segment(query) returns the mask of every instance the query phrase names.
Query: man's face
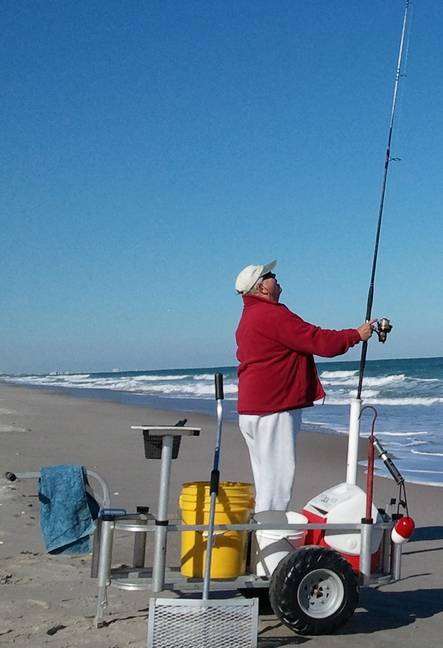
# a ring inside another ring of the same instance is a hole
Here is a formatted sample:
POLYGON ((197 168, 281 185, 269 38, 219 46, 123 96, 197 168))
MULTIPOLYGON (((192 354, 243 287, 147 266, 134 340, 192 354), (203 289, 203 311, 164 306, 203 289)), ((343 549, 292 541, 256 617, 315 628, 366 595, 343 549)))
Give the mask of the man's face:
POLYGON ((263 276, 259 289, 261 294, 274 303, 278 303, 279 299, 282 289, 277 280, 275 274, 270 272, 263 276))

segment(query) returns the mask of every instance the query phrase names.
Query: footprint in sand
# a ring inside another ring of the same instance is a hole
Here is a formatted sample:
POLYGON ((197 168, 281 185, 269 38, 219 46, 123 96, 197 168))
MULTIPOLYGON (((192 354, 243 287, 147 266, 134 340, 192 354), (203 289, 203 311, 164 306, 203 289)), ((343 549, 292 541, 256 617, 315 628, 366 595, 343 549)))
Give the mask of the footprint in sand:
POLYGON ((50 605, 47 601, 35 599, 26 599, 27 603, 32 606, 32 605, 37 606, 43 609, 49 609, 50 605))
POLYGON ((2 432, 6 433, 13 432, 25 432, 26 428, 19 426, 10 425, 0 424, 0 433, 2 432))

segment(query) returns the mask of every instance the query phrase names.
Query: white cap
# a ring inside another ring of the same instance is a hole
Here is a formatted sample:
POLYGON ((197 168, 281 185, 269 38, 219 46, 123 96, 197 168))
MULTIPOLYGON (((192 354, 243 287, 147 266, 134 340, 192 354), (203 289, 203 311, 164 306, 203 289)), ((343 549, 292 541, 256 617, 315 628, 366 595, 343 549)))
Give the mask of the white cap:
POLYGON ((275 260, 267 264, 261 265, 250 265, 244 268, 238 275, 235 284, 235 290, 240 294, 248 293, 255 284, 260 278, 272 270, 278 262, 275 260))

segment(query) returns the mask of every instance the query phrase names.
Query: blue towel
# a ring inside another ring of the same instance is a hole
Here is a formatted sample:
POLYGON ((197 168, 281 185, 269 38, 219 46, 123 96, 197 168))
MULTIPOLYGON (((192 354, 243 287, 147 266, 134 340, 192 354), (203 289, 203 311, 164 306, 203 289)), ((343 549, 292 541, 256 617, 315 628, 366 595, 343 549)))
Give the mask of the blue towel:
POLYGON ((97 518, 98 510, 97 502, 86 491, 87 477, 84 467, 77 465, 58 465, 42 468, 41 472, 39 493, 40 507, 40 525, 47 552, 57 553, 81 554, 90 552, 90 535, 95 529, 93 518, 97 518))

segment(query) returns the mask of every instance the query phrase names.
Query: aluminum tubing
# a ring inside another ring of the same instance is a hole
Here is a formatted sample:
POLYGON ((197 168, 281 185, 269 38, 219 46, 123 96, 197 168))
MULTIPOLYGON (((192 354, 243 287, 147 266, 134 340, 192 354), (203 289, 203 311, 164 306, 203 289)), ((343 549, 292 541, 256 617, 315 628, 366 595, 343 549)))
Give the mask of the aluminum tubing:
POLYGON ((382 539, 382 572, 385 576, 391 574, 391 550, 392 552, 391 543, 391 533, 392 529, 384 529, 382 539))
POLYGON ((393 580, 396 581, 400 580, 401 576, 401 565, 402 547, 402 543, 392 543, 392 560, 391 564, 392 574, 393 580))
POLYGON ((363 519, 361 526, 361 542, 360 565, 360 573, 362 577, 362 584, 366 586, 370 584, 371 570, 371 549, 372 527, 373 527, 372 520, 370 521, 363 519))
POLYGON ((360 427, 360 415, 362 402, 361 399, 353 398, 350 404, 350 414, 349 427, 348 446, 347 463, 346 484, 356 485, 357 473, 358 451, 360 427))
POLYGON ((146 533, 142 532, 135 532, 134 535, 133 561, 133 566, 137 568, 145 568, 146 539, 146 533))
POLYGON ((202 599, 206 601, 209 599, 210 575, 213 543, 215 512, 216 500, 217 494, 214 492, 211 494, 210 511, 207 540, 206 557, 203 588, 202 599))
POLYGON ((105 518, 101 520, 100 541, 100 546, 98 572, 97 576, 98 580, 98 594, 96 616, 95 621, 97 628, 101 624, 104 610, 107 604, 107 587, 109 586, 111 578, 111 569, 114 529, 115 522, 105 518))
POLYGON ((167 541, 167 512, 169 493, 170 477, 172 457, 173 440, 173 436, 165 435, 163 438, 162 447, 160 485, 155 535, 154 563, 153 564, 152 588, 154 593, 160 593, 164 587, 165 573, 165 568, 167 541))
POLYGON ((112 557, 112 553, 114 532, 114 520, 101 519, 100 546, 100 550, 98 572, 97 576, 99 588, 109 585, 110 575, 110 569, 112 557))
POLYGON ((101 532, 101 518, 99 517, 96 521, 96 527, 95 531, 93 535, 93 544, 91 564, 91 572, 90 574, 91 578, 97 578, 98 574, 98 569, 100 552, 101 532))

